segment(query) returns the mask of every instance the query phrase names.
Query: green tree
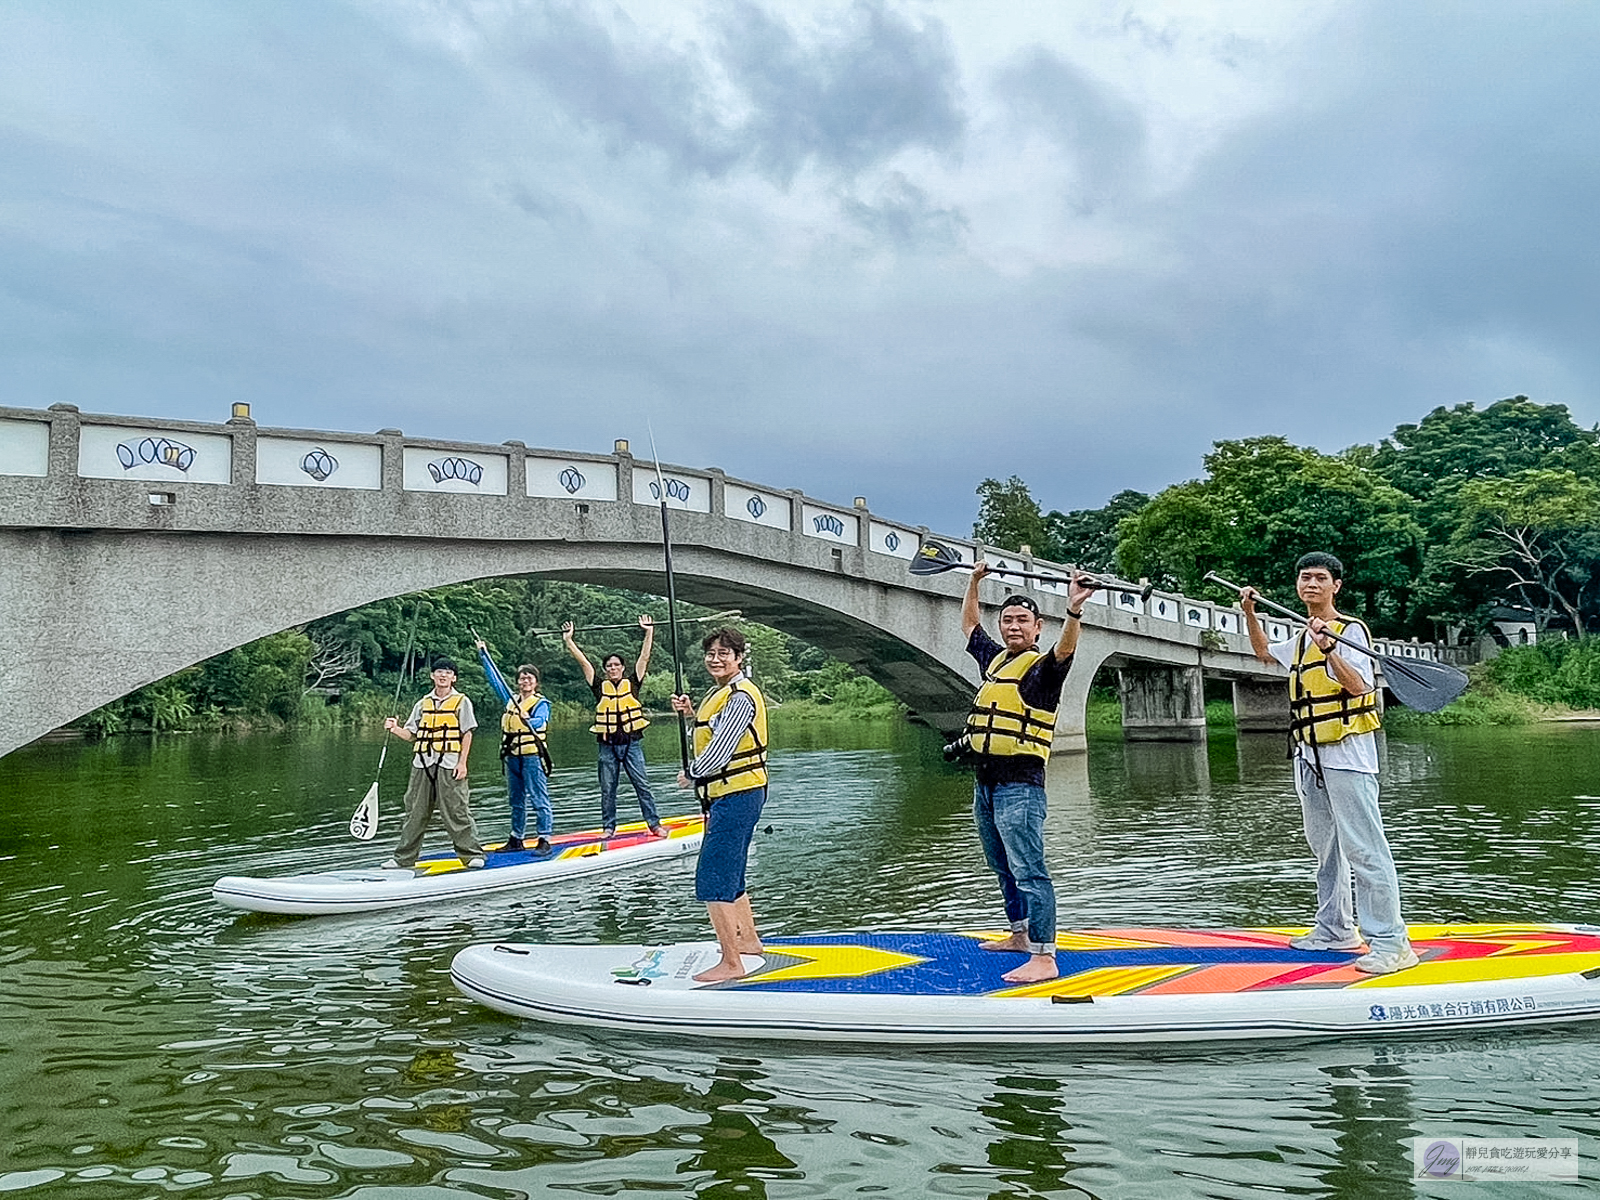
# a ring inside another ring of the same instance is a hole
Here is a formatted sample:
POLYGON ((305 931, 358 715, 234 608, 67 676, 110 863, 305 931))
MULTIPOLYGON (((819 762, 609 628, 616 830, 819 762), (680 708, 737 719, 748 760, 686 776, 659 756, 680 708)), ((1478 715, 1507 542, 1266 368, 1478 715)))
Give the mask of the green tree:
POLYGON ((744 626, 743 631, 747 641, 746 669, 766 696, 780 703, 794 695, 794 670, 789 638, 779 631, 762 625, 752 623, 744 626))
POLYGON ((1292 563, 1312 549, 1333 553, 1345 563, 1347 581, 1341 607, 1397 632, 1413 620, 1412 599, 1421 559, 1422 532, 1412 516, 1413 501, 1356 459, 1295 446, 1280 436, 1218 442, 1203 461, 1209 477, 1168 488, 1119 525, 1118 562, 1125 575, 1150 577, 1163 586, 1204 595, 1204 574, 1214 570, 1236 582, 1252 584, 1285 603, 1293 603, 1292 563))
POLYGON ((1042 511, 1024 481, 1013 475, 1004 482, 989 478, 982 481, 976 490, 980 500, 978 519, 973 526, 973 536, 987 545, 1019 553, 1025 545, 1040 553, 1050 538, 1042 511))
POLYGON ((311 640, 303 631, 285 630, 225 653, 202 663, 191 685, 195 707, 211 706, 225 712, 270 716, 290 722, 299 714, 308 663, 313 651, 311 640))
POLYGON ((1458 516, 1452 538, 1435 558, 1444 573, 1459 572, 1469 580, 1491 578, 1499 591, 1510 592, 1535 613, 1535 625, 1543 630, 1557 610, 1567 616, 1580 634, 1586 628, 1585 617, 1600 599, 1600 483, 1569 470, 1527 469, 1503 478, 1484 478, 1466 482, 1457 490, 1458 516))
POLYGON ((1052 510, 1045 517, 1047 536, 1043 546, 1035 545, 1036 552, 1051 561, 1072 564, 1094 571, 1107 572, 1117 570, 1118 525, 1124 520, 1136 514, 1150 502, 1150 496, 1134 490, 1125 490, 1116 494, 1102 508, 1067 511, 1052 510))
POLYGON ((1370 451, 1372 468, 1395 486, 1418 501, 1418 516, 1433 541, 1446 540, 1454 532, 1456 498, 1463 485, 1486 476, 1504 477, 1532 468, 1566 469, 1592 478, 1600 473, 1600 433, 1578 427, 1563 404, 1541 405, 1519 395, 1477 410, 1471 402, 1433 409, 1420 423, 1399 425, 1391 436, 1370 451))

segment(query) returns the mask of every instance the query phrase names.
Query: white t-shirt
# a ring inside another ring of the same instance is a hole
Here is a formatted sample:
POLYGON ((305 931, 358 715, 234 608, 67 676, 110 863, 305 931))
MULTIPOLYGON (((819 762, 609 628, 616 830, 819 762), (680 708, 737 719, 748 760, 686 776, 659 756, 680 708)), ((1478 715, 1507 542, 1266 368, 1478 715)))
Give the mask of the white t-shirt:
MULTIPOLYGON (((1324 769, 1347 770, 1376 775, 1380 771, 1375 733, 1351 734, 1337 742, 1318 746, 1317 753, 1324 769)), ((1343 660, 1355 670, 1369 687, 1374 684, 1374 661, 1370 656, 1351 649, 1340 648, 1336 643, 1335 649, 1343 660)), ((1300 636, 1310 636, 1303 633, 1289 640, 1271 644, 1268 651, 1284 666, 1292 668, 1300 636)), ((1351 622, 1340 635, 1355 644, 1370 645, 1361 624, 1351 622)), ((1295 745, 1299 755, 1309 761, 1317 761, 1311 747, 1296 740, 1295 745)))

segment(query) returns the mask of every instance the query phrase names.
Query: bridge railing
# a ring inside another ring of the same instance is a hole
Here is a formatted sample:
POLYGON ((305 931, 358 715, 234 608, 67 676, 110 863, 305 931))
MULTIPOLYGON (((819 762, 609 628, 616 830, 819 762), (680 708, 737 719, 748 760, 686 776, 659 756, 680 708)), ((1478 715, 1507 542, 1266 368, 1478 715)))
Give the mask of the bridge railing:
MULTIPOLYGON (((633 457, 625 440, 610 455, 529 447, 517 440, 495 445, 411 437, 391 428, 373 434, 258 427, 243 404, 225 424, 82 413, 70 404, 43 410, 0 407, 0 498, 22 496, 16 485, 31 477, 62 485, 81 480, 130 481, 142 485, 128 496, 132 503, 168 508, 212 489, 246 488, 455 494, 568 501, 578 505, 659 505, 663 486, 669 508, 777 529, 835 546, 910 561, 929 530, 874 515, 862 496, 846 506, 728 476, 721 470, 660 465, 633 457)), ((1190 641, 1211 631, 1233 652, 1249 654, 1243 616, 1238 607, 1159 591, 1144 600, 1135 591, 1096 591, 1090 603, 1139 619, 1148 632, 1190 641)), ((1061 574, 1061 582, 1027 580, 1029 590, 1064 598, 1068 566, 984 546, 970 539, 940 537, 968 563, 983 555, 996 565, 1061 574)), ((1433 644, 1379 639, 1378 650, 1401 657, 1438 660, 1442 650, 1433 644)), ((1271 640, 1284 640, 1293 630, 1288 623, 1268 617, 1263 621, 1271 640)))

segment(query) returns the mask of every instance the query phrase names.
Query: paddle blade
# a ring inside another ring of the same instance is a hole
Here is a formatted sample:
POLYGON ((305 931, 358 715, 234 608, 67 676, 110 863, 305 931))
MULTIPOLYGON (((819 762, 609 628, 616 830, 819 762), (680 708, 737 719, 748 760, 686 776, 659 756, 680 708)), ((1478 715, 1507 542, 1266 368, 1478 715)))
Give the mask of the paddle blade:
POLYGON ((1379 656, 1384 678, 1389 689, 1402 704, 1417 711, 1431 713, 1442 709, 1461 694, 1468 685, 1467 675, 1450 665, 1429 660, 1396 658, 1392 656, 1379 656))
POLYGON ((376 779, 368 790, 360 804, 351 817, 349 826, 351 835, 358 840, 370 841, 377 835, 379 821, 378 800, 378 784, 376 779))
POLYGON ((911 574, 924 576, 942 573, 958 567, 965 566, 956 550, 940 542, 930 539, 923 542, 916 555, 910 562, 908 568, 911 574))

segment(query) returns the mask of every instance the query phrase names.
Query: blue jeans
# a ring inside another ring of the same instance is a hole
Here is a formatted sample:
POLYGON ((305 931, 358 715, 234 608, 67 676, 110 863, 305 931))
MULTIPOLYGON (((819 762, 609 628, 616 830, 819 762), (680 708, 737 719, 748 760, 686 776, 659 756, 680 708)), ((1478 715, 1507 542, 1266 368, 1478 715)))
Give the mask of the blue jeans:
POLYGON ((705 830, 696 869, 695 898, 702 902, 733 902, 746 893, 746 871, 749 847, 766 798, 766 788, 759 787, 722 796, 713 801, 707 814, 705 830))
POLYGON ((1000 882, 1006 915, 1013 933, 1026 933, 1030 954, 1056 954, 1056 897, 1044 857, 1043 828, 1046 810, 1046 795, 1044 787, 1027 783, 977 784, 974 796, 974 816, 985 857, 1000 882))
POLYGON ((1347 770, 1325 769, 1320 782, 1310 762, 1296 758, 1296 786, 1301 802, 1305 836, 1317 859, 1317 911, 1313 933, 1334 942, 1351 938, 1358 926, 1373 951, 1395 952, 1409 945, 1408 931, 1401 915, 1397 874, 1378 805, 1379 783, 1377 775, 1347 770), (1352 908, 1352 881, 1354 886, 1354 912, 1352 908))
POLYGON ((635 791, 644 820, 650 827, 659 824, 659 818, 651 790, 646 779, 642 741, 636 740, 626 743, 598 743, 598 773, 602 810, 602 826, 608 830, 615 829, 617 823, 616 800, 620 771, 625 771, 635 791))
POLYGON ((511 836, 520 840, 526 832, 527 805, 530 798, 536 813, 538 837, 548 837, 553 830, 553 814, 548 792, 548 782, 538 755, 512 755, 504 759, 511 816, 511 836))

